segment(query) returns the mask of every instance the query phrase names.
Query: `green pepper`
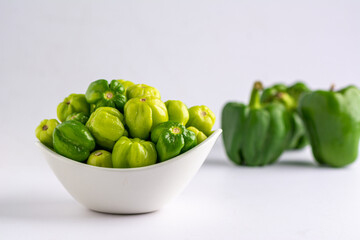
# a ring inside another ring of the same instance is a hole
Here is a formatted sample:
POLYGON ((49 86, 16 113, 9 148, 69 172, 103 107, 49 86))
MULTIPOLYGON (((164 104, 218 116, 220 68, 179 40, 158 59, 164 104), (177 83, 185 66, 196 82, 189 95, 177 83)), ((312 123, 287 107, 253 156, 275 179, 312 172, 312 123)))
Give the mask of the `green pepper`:
POLYGON ((90 107, 86 100, 85 95, 83 94, 70 94, 69 96, 64 99, 64 101, 59 104, 57 108, 57 115, 58 119, 62 122, 64 122, 69 115, 75 113, 79 113, 81 112, 85 114, 85 115, 89 115, 90 107))
POLYGON ((112 157, 112 163, 114 168, 131 168, 142 167, 150 165, 155 164, 157 160, 157 154, 156 149, 154 143, 147 141, 142 140, 138 138, 131 139, 124 136, 123 135, 116 143, 113 150, 112 157))
POLYGON ((95 166, 102 167, 112 168, 112 157, 111 153, 105 150, 98 150, 91 153, 87 161, 87 164, 95 166))
POLYGON ((124 122, 124 117, 117 109, 109 107, 100 107, 95 110, 91 115, 86 125, 94 137, 98 145, 108 150, 112 149, 115 143, 120 137, 124 135, 125 130, 123 122, 124 122))
POLYGON ((176 121, 185 126, 189 119, 189 113, 188 109, 184 103, 178 100, 169 100, 165 102, 169 117, 169 120, 174 121, 176 121))
POLYGON ((93 113, 96 109, 96 104, 90 104, 90 114, 93 113))
POLYGON ((306 132, 305 126, 301 118, 297 112, 292 112, 291 117, 291 137, 288 143, 287 150, 292 150, 301 149, 308 145, 309 141, 306 132))
POLYGON ((297 104, 299 100, 302 95, 306 93, 311 92, 311 91, 304 83, 300 82, 297 82, 292 85, 293 86, 288 87, 286 91, 290 96, 294 98, 294 99, 297 104))
POLYGON ((77 121, 73 120, 69 120, 62 123, 56 126, 53 133, 53 142, 54 150, 58 153, 64 156, 77 161, 82 162, 88 159, 90 153, 95 147, 95 141, 90 132, 83 124, 77 121))
POLYGON ((109 85, 108 82, 109 81, 102 79, 94 81, 90 84, 87 90, 85 95, 86 99, 89 104, 95 104, 95 108, 104 107, 110 107, 117 108, 121 113, 127 100, 125 94, 125 89, 123 85, 117 80, 112 80, 109 85))
POLYGON ((125 95, 126 93, 127 88, 128 88, 133 85, 135 84, 133 82, 121 79, 116 80, 121 83, 124 87, 125 91, 125 95))
POLYGON ((160 123, 168 121, 168 113, 165 105, 159 98, 151 96, 146 97, 138 98, 132 98, 126 103, 124 111, 126 124, 128 127, 130 136, 146 140, 149 136, 151 129, 160 123))
POLYGON ((190 127, 191 126, 196 128, 204 133, 208 136, 211 135, 212 131, 211 131, 213 126, 215 122, 215 115, 207 106, 201 105, 203 106, 194 106, 189 109, 189 120, 186 125, 186 127, 190 127))
POLYGON ((86 122, 87 122, 89 118, 87 114, 86 116, 85 114, 81 112, 79 113, 73 113, 67 116, 66 121, 71 120, 75 120, 81 122, 82 124, 86 124, 86 122))
POLYGON ((59 123, 56 119, 45 119, 41 121, 41 122, 38 126, 35 131, 36 136, 39 140, 39 141, 45 145, 50 148, 53 148, 53 132, 55 128, 59 123))
POLYGON ((168 121, 162 123, 158 125, 152 130, 151 135, 151 140, 156 144, 156 148, 161 162, 167 160, 187 151, 196 145, 197 141, 195 133, 187 129, 181 124, 177 122, 172 121, 168 121))
POLYGON ((334 167, 342 167, 354 162, 357 158, 359 145, 360 129, 360 90, 353 86, 349 86, 339 91, 316 91, 303 95, 300 99, 298 109, 306 127, 312 149, 313 154, 317 162, 321 164, 325 164, 334 167))
POLYGON ((128 100, 129 99, 137 97, 141 97, 152 96, 161 99, 160 93, 156 88, 143 84, 136 84, 129 87, 128 88, 126 92, 128 100))
POLYGON ((261 102, 264 103, 274 102, 276 101, 281 103, 285 105, 285 106, 291 114, 291 122, 292 128, 291 133, 292 136, 288 144, 287 150, 300 149, 308 145, 308 140, 306 134, 305 127, 300 117, 296 111, 299 97, 303 94, 310 91, 308 87, 304 83, 298 82, 287 88, 284 84, 277 84, 268 88, 264 90, 261 96, 261 102))
POLYGON ((188 127, 187 129, 195 133, 197 141, 197 144, 199 144, 208 138, 207 137, 205 134, 194 127, 188 127))
POLYGON ((261 102, 265 103, 267 102, 271 102, 275 99, 276 99, 278 94, 281 93, 287 93, 293 100, 295 104, 294 108, 296 108, 298 101, 302 94, 312 91, 303 83, 301 82, 297 82, 295 83, 289 87, 283 84, 276 84, 264 90, 261 96, 261 102))
POLYGON ((251 95, 250 102, 248 106, 242 103, 230 102, 225 105, 222 111, 222 118, 223 140, 226 152, 230 160, 239 165, 256 166, 261 166, 274 163, 286 148, 291 135, 290 114, 283 104, 277 102, 265 103, 261 103, 260 99, 260 95, 263 85, 259 82, 255 82, 251 95))
POLYGON ((287 92, 287 86, 283 84, 274 84, 274 85, 268 88, 264 89, 261 95, 261 102, 264 103, 272 102, 276 96, 279 92, 287 92))

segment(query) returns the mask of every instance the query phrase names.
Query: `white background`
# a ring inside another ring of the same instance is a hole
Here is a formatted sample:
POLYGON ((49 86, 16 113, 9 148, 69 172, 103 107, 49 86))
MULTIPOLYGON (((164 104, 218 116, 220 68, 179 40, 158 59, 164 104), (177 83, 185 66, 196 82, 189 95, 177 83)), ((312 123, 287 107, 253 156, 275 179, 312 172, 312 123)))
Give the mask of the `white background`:
POLYGON ((299 153, 285 154, 277 165, 259 169, 240 168, 233 165, 226 159, 221 141, 216 145, 204 166, 182 195, 163 210, 152 214, 132 216, 114 216, 89 212, 74 202, 58 182, 34 145, 34 129, 43 118, 56 118, 56 107, 68 94, 85 92, 89 83, 100 78, 108 79, 121 78, 154 86, 160 90, 163 100, 174 99, 182 100, 189 106, 205 104, 213 110, 217 117, 216 128, 220 127, 221 108, 228 100, 247 101, 253 81, 260 79, 267 85, 277 82, 291 83, 301 79, 314 89, 328 89, 333 82, 338 87, 360 83, 360 2, 355 0, 331 1, 249 1, 20 1, 0 0, 0 143, 2 156, 0 160, 0 239, 20 239, 31 237, 35 239, 64 239, 72 237, 95 239, 106 233, 113 237, 130 236, 158 239, 211 239, 243 237, 249 239, 359 239, 360 231, 356 229, 360 220, 360 170, 357 163, 345 169, 321 168, 315 165, 309 147, 299 153))

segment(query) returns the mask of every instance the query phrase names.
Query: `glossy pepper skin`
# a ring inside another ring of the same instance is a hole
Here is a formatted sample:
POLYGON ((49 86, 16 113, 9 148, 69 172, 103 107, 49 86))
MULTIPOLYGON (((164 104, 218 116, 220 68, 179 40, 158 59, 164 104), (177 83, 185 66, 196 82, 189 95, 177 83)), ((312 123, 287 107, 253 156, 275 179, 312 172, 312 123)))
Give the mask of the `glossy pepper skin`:
POLYGON ((171 121, 175 121, 185 126, 189 119, 189 112, 187 106, 182 102, 178 100, 169 100, 165 102, 166 107, 168 112, 170 122, 171 121))
POLYGON ((165 105, 159 98, 151 96, 146 96, 148 97, 133 98, 128 101, 125 106, 124 112, 126 125, 128 126, 129 131, 129 135, 134 138, 139 138, 145 140, 149 139, 150 132, 153 128, 160 123, 168 121, 168 113, 165 105))
POLYGON ((181 124, 177 122, 172 121, 168 121, 158 125, 152 130, 151 135, 151 141, 155 143, 159 158, 160 162, 167 160, 187 151, 197 145, 197 141, 195 133, 187 129, 181 124))
POLYGON ((145 84, 136 84, 129 86, 126 92, 128 100, 129 99, 138 97, 142 97, 151 96, 156 97, 160 99, 161 99, 161 97, 160 93, 156 88, 149 86, 145 84))
POLYGON ((35 131, 36 136, 39 140, 39 141, 45 145, 50 148, 53 148, 53 132, 55 128, 59 123, 56 119, 45 119, 41 121, 41 122, 38 126, 35 131))
POLYGON ((64 156, 79 162, 83 162, 87 160, 89 156, 91 151, 93 151, 95 147, 95 141, 90 132, 84 125, 77 121, 73 120, 69 120, 64 122, 60 124, 54 129, 53 136, 53 140, 54 150, 58 153, 64 156))
POLYGON ((94 137, 98 145, 108 150, 112 150, 115 143, 120 137, 124 135, 125 131, 124 124, 124 118, 122 114, 117 109, 110 107, 100 107, 95 110, 91 115, 89 119, 86 124, 86 126, 94 137))
POLYGON ((57 115, 58 119, 62 122, 64 122, 68 116, 74 113, 83 113, 88 116, 90 111, 90 107, 86 99, 84 94, 70 94, 69 96, 64 99, 64 101, 59 104, 57 108, 57 115))
POLYGON ((82 124, 86 124, 86 122, 87 122, 89 118, 88 115, 85 114, 81 112, 79 113, 73 113, 67 116, 66 121, 71 120, 75 120, 81 122, 82 124))
POLYGON ((212 132, 213 131, 211 131, 216 119, 215 114, 206 106, 203 105, 199 106, 194 106, 189 109, 189 120, 186 125, 186 127, 190 127, 191 126, 196 128, 206 134, 206 136, 210 136, 212 132))
POLYGON ((294 150, 303 148, 308 145, 308 141, 304 124, 297 111, 298 100, 301 95, 311 91, 303 82, 298 82, 289 87, 282 84, 277 84, 270 87, 264 90, 261 96, 261 102, 264 103, 275 102, 279 102, 283 104, 288 110, 291 114, 291 123, 292 127, 291 132, 291 138, 289 141, 287 149, 290 150, 294 150))
POLYGON ((154 143, 136 138, 132 139, 122 136, 116 143, 113 150, 112 157, 112 163, 114 168, 131 168, 142 167, 150 165, 155 164, 157 160, 157 154, 156 149, 154 143))
POLYGON ((355 161, 358 154, 360 131, 360 90, 353 86, 350 86, 339 91, 315 91, 304 95, 300 99, 298 109, 306 127, 312 149, 313 155, 318 163, 328 165, 332 167, 343 167, 355 161))
POLYGON ((230 102, 225 105, 222 111, 222 118, 223 140, 226 152, 230 160, 239 165, 254 166, 261 166, 274 163, 286 148, 289 140, 291 127, 290 122, 290 115, 286 108, 282 104, 274 102, 275 103, 262 104, 260 101, 260 93, 262 86, 261 82, 256 82, 252 91, 250 102, 248 106, 242 103, 230 102))
POLYGON ((102 79, 94 81, 90 84, 87 90, 85 95, 86 99, 89 104, 95 104, 95 109, 101 107, 112 107, 117 109, 121 112, 123 112, 124 106, 127 100, 125 93, 125 88, 120 82, 116 80, 112 80, 109 85, 107 80, 102 79))
POLYGON ((109 152, 105 150, 98 150, 91 153, 87 161, 87 164, 90 165, 94 166, 103 167, 112 168, 112 154, 109 152))

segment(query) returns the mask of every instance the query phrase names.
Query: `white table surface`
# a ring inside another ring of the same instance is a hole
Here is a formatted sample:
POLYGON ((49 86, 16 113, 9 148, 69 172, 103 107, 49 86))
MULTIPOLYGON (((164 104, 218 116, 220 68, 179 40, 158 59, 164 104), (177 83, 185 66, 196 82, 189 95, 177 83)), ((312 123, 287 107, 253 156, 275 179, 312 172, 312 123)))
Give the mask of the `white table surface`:
POLYGON ((347 168, 335 169, 317 166, 314 162, 309 148, 296 153, 285 153, 277 164, 261 168, 238 167, 226 160, 222 151, 222 146, 218 143, 198 173, 182 194, 161 210, 153 213, 138 215, 113 215, 94 212, 85 208, 76 202, 65 190, 40 155, 35 154, 36 159, 28 159, 35 164, 2 165, 0 169, 0 239, 140 239, 304 239, 360 239, 360 170, 359 161, 347 168))

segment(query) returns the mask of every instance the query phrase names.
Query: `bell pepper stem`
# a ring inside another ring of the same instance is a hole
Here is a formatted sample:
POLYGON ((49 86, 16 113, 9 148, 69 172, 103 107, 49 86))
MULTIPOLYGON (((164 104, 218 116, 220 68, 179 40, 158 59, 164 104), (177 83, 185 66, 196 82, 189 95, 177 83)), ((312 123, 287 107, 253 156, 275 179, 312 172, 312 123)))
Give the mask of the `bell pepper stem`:
POLYGON ((296 109, 296 101, 287 93, 283 92, 279 92, 276 94, 276 98, 282 103, 283 103, 288 110, 292 110, 296 109))
POLYGON ((260 93, 262 89, 263 91, 263 86, 261 82, 260 81, 256 81, 253 86, 253 88, 251 94, 249 105, 252 108, 260 108, 261 106, 260 97, 260 93))
POLYGON ((333 92, 335 88, 335 84, 332 84, 330 87, 330 91, 333 92))

